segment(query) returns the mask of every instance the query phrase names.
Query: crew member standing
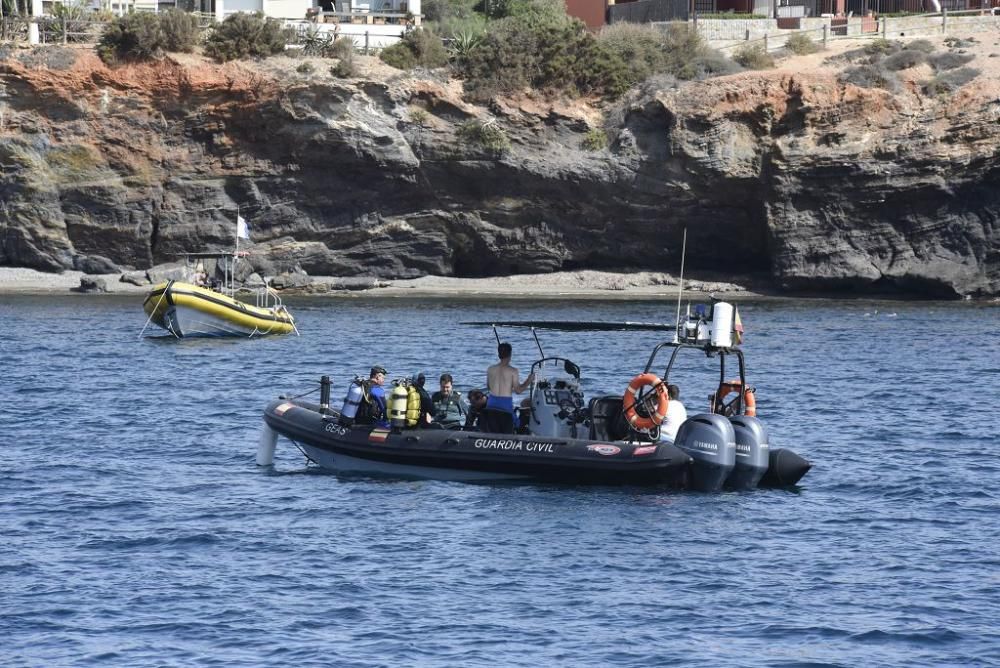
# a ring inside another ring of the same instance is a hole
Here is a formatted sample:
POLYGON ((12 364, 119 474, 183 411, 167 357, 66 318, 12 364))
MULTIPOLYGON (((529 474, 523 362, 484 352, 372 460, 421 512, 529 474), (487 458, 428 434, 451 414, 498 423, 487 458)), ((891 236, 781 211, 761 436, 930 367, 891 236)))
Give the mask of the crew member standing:
POLYGON ((519 370, 511 365, 512 348, 510 344, 505 342, 498 345, 499 362, 489 367, 487 371, 487 383, 489 395, 484 413, 485 431, 497 433, 514 433, 514 410, 512 394, 521 393, 530 386, 534 378, 531 373, 522 384, 519 379, 519 370))

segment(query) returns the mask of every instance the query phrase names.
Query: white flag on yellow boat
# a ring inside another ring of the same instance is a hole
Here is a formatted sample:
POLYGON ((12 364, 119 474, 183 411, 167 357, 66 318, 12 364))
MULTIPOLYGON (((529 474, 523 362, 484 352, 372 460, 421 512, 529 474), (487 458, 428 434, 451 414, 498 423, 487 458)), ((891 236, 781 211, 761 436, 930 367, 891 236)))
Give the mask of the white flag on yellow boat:
POLYGON ((237 238, 250 239, 249 233, 249 229, 247 223, 243 217, 238 215, 237 218, 237 238))

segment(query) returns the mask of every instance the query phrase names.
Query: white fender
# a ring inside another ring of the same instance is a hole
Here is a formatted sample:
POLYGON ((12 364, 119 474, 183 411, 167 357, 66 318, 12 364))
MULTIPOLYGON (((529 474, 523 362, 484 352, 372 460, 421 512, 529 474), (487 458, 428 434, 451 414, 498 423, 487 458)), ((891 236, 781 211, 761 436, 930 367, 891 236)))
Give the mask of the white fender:
POLYGON ((271 466, 273 463, 273 458, 277 442, 278 434, 265 423, 260 435, 257 452, 256 461, 257 465, 262 466, 271 466))

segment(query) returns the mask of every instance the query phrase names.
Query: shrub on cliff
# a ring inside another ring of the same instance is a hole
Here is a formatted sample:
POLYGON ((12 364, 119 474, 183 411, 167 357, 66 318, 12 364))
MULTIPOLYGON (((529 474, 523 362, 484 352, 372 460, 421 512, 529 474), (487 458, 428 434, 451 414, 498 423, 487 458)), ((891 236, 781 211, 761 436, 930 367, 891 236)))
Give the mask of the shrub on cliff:
POLYGON ((808 55, 816 52, 820 49, 810 36, 804 33, 794 33, 787 38, 785 45, 786 50, 797 55, 808 55))
POLYGON ((106 63, 111 64, 121 61, 153 59, 158 56, 164 47, 164 36, 159 16, 152 13, 136 12, 118 18, 106 27, 97 46, 97 54, 106 63))
POLYGON ((485 32, 487 19, 485 15, 476 11, 479 0, 425 0, 421 6, 426 27, 432 28, 437 35, 448 39, 453 38, 462 33, 478 35, 485 32))
POLYGON ((458 74, 465 79, 466 95, 475 100, 486 100, 498 94, 508 94, 530 88, 556 93, 589 94, 617 97, 635 81, 622 58, 598 41, 579 20, 568 17, 564 10, 558 11, 550 4, 542 3, 535 6, 518 6, 518 13, 491 23, 489 31, 471 52, 456 63, 458 74))
POLYGON ((506 132, 493 121, 483 122, 476 120, 468 120, 460 125, 457 132, 458 136, 468 142, 478 145, 499 157, 506 153, 510 147, 510 142, 506 132))
POLYGON ((948 95, 976 78, 979 74, 979 69, 963 68, 942 72, 938 74, 932 79, 924 83, 923 90, 925 94, 936 96, 948 95))
POLYGON ((640 24, 625 22, 619 22, 604 27, 598 35, 598 41, 612 52, 616 54, 623 60, 636 81, 642 81, 655 74, 665 70, 667 62, 664 33, 660 30, 648 24, 640 24))
POLYGON ((419 28, 408 33, 398 42, 382 50, 379 57, 386 63, 399 69, 408 70, 418 66, 430 69, 445 66, 448 61, 448 53, 441 40, 431 28, 419 28))
POLYGON ((927 61, 927 55, 924 51, 905 49, 885 57, 881 61, 885 68, 895 71, 912 68, 927 61))
POLYGON ((165 51, 191 53, 201 40, 201 30, 198 19, 195 15, 176 9, 169 9, 158 14, 163 35, 163 47, 165 51))
POLYGON ((930 57, 929 62, 935 70, 939 72, 958 68, 970 62, 975 57, 971 54, 965 54, 954 52, 947 52, 936 54, 930 57))
POLYGON ((641 82, 656 74, 669 74, 684 80, 701 79, 735 72, 742 69, 717 51, 710 48, 698 34, 686 26, 671 25, 665 31, 648 25, 625 23, 617 23, 604 28, 599 35, 599 41, 624 61, 632 84, 641 82))
POLYGON ((900 83, 897 73, 886 68, 880 61, 864 64, 846 70, 840 75, 840 79, 843 83, 852 84, 864 88, 879 88, 894 92, 899 91, 900 83))
POLYGON ((733 55, 733 60, 745 68, 756 70, 773 68, 775 65, 773 57, 764 49, 763 45, 756 44, 742 47, 736 50, 733 55))
POLYGON ((710 48, 697 32, 686 25, 670 24, 664 36, 664 47, 666 62, 663 72, 682 80, 697 80, 739 72, 741 67, 723 55, 720 51, 710 48))
POLYGON ((214 27, 206 42, 205 54, 222 62, 251 56, 258 57, 266 57, 282 53, 287 43, 289 35, 277 19, 265 17, 259 12, 255 14, 237 13, 227 16, 224 21, 214 27))
POLYGON ((157 57, 162 51, 181 52, 192 52, 200 40, 200 28, 196 17, 183 11, 171 9, 157 14, 142 12, 137 12, 115 19, 105 28, 97 47, 98 54, 104 62, 110 64, 121 61, 136 60, 147 60, 157 57))

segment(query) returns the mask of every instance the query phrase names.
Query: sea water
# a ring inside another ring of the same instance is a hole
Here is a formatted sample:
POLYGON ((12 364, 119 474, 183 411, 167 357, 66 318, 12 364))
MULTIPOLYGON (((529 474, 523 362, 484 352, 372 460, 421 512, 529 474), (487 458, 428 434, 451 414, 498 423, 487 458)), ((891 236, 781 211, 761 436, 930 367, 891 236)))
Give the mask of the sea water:
MULTIPOLYGON (((439 373, 450 372, 460 390, 483 385, 497 346, 492 329, 462 322, 517 319, 671 321, 670 303, 314 299, 291 303, 302 335, 237 341, 137 338, 145 320, 137 297, 0 297, 0 534, 0 664, 7 666, 125 665, 466 666, 1000 666, 1000 467, 997 463, 1000 311, 996 307, 931 303, 805 302, 740 303, 748 376, 774 447, 789 447, 815 464, 795 490, 705 494, 645 488, 496 485, 342 477, 316 469, 290 442, 280 439, 273 469, 253 463, 264 405, 279 394, 314 392, 320 375, 332 376, 335 404, 353 376, 381 363, 393 378, 424 372, 433 391, 439 373)), ((620 394, 667 334, 655 332, 540 332, 544 355, 565 355, 581 366, 587 395, 620 394)), ((690 415, 705 410, 719 362, 698 354, 680 359, 672 374, 690 415)), ((529 331, 500 328, 524 377, 539 352, 529 331)), ((652 365, 662 375, 665 356, 652 365)))

